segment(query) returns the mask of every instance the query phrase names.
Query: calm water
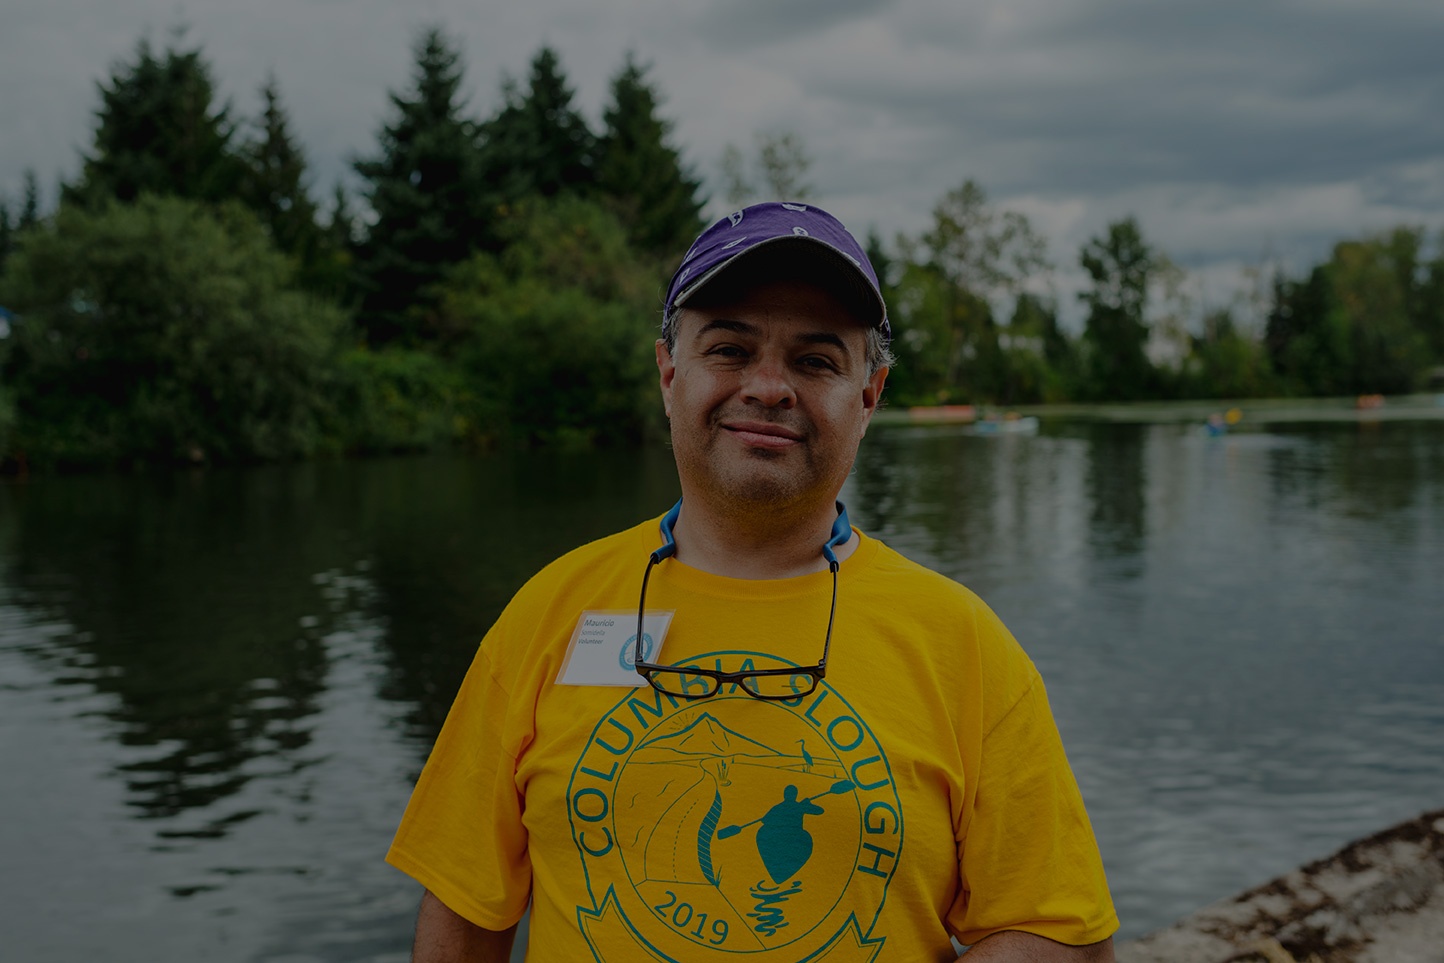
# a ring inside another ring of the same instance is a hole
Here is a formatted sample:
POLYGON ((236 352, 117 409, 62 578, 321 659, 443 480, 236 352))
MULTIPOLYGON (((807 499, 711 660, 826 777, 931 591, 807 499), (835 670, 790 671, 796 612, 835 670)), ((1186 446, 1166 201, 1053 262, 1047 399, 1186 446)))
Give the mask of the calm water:
MULTIPOLYGON (((667 452, 400 460, 157 476, 49 479, 0 486, 0 932, 6 961, 405 960, 417 889, 380 861, 407 795, 477 641, 518 583, 556 553, 664 510, 677 491, 667 452)), ((1209 440, 1183 428, 1047 425, 1039 438, 974 438, 950 429, 874 428, 845 496, 854 520, 898 549, 969 584, 1002 614, 1042 669, 1102 846, 1127 937, 1328 852, 1350 839, 1444 803, 1444 423, 1280 428, 1209 440)))

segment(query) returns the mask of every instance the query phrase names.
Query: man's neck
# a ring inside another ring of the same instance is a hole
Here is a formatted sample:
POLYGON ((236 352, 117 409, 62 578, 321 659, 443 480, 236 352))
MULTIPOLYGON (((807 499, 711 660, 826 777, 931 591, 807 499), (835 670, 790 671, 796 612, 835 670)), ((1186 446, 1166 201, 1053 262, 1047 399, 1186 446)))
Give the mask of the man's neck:
MULTIPOLYGON (((717 510, 694 498, 684 500, 674 531, 679 562, 712 574, 742 579, 773 579, 788 578, 828 569, 821 548, 829 538, 837 516, 834 502, 817 509, 770 512, 717 510)), ((855 535, 833 549, 840 562, 856 550, 858 539, 855 535)))

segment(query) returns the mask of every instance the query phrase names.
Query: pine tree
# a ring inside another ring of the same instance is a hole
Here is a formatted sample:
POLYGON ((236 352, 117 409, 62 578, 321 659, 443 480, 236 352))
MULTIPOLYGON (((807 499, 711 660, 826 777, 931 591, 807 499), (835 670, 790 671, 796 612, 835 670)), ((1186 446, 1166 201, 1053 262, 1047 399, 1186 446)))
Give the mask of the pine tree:
POLYGON ((1146 242, 1134 217, 1108 224, 1107 234, 1090 240, 1080 253, 1080 263, 1094 284, 1078 296, 1089 306, 1083 339, 1090 348, 1089 391, 1102 400, 1135 399, 1149 396, 1155 385, 1155 370, 1146 353, 1149 331, 1145 314, 1150 282, 1162 265, 1161 255, 1146 242))
POLYGON ((15 231, 8 202, 4 197, 0 195, 0 275, 3 275, 5 263, 13 249, 15 231))
POLYGON ((682 164, 678 150, 667 142, 672 125, 658 116, 659 97, 641 67, 629 53, 623 66, 612 82, 612 99, 603 116, 605 129, 597 143, 597 187, 613 201, 635 249, 655 255, 679 257, 701 227, 700 183, 682 164))
POLYGON ((277 248, 306 264, 315 256, 320 239, 316 206, 309 195, 304 152, 291 136, 289 116, 281 102, 278 82, 273 74, 261 87, 263 110, 257 124, 258 134, 244 145, 243 154, 246 164, 246 175, 242 184, 241 196, 267 227, 277 248))
POLYGON ((244 167, 231 148, 234 129, 228 105, 215 105, 216 93, 209 66, 199 49, 181 50, 172 45, 159 57, 144 38, 137 46, 134 62, 115 65, 108 83, 97 83, 101 99, 91 154, 85 155, 80 182, 65 189, 67 199, 93 205, 111 197, 130 202, 142 193, 169 194, 206 201, 219 201, 233 195, 244 167))
POLYGON ((423 319, 431 299, 428 289, 442 278, 448 267, 462 260, 484 241, 489 194, 482 171, 477 125, 463 115, 461 54, 443 31, 435 27, 424 34, 417 45, 413 88, 405 94, 390 94, 395 116, 379 133, 379 155, 356 163, 354 168, 367 181, 366 198, 376 219, 358 253, 358 278, 362 300, 360 320, 373 344, 425 341, 428 336, 423 319))
POLYGON ((568 85, 556 52, 544 45, 532 60, 527 90, 523 95, 509 82, 504 90, 505 103, 499 114, 485 125, 488 180, 499 187, 502 201, 512 203, 536 195, 551 197, 564 192, 585 193, 594 185, 596 140, 581 114, 572 105, 573 92, 568 85))
POLYGON ((24 183, 21 208, 18 223, 18 229, 22 231, 32 227, 40 220, 40 201, 38 180, 34 169, 27 168, 24 174, 24 183))

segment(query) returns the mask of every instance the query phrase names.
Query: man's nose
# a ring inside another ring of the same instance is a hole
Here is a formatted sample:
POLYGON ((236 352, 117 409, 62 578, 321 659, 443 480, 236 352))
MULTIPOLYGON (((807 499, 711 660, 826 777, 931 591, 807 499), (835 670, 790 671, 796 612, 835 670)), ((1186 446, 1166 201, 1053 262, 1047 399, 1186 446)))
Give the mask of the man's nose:
POLYGON ((796 396, 787 365, 782 359, 757 359, 748 368, 743 387, 744 400, 770 407, 790 408, 795 404, 796 396))

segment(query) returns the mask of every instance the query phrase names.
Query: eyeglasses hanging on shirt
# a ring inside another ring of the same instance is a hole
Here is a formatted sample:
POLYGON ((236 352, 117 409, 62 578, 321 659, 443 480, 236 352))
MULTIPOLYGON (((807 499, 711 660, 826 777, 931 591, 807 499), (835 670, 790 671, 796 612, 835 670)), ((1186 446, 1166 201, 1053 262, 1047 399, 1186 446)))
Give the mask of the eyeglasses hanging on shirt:
POLYGON ((839 562, 833 549, 845 543, 852 535, 845 507, 838 501, 837 514, 829 538, 821 549, 832 575, 832 594, 822 656, 816 665, 728 672, 697 667, 655 664, 643 661, 643 631, 647 586, 652 569, 666 559, 675 556, 676 546, 673 530, 683 503, 679 500, 661 521, 664 545, 651 553, 643 576, 638 611, 638 626, 634 659, 636 671, 655 689, 671 696, 692 700, 701 700, 717 695, 724 685, 738 687, 754 698, 765 700, 786 700, 799 698, 814 692, 825 675, 836 608, 839 562))

